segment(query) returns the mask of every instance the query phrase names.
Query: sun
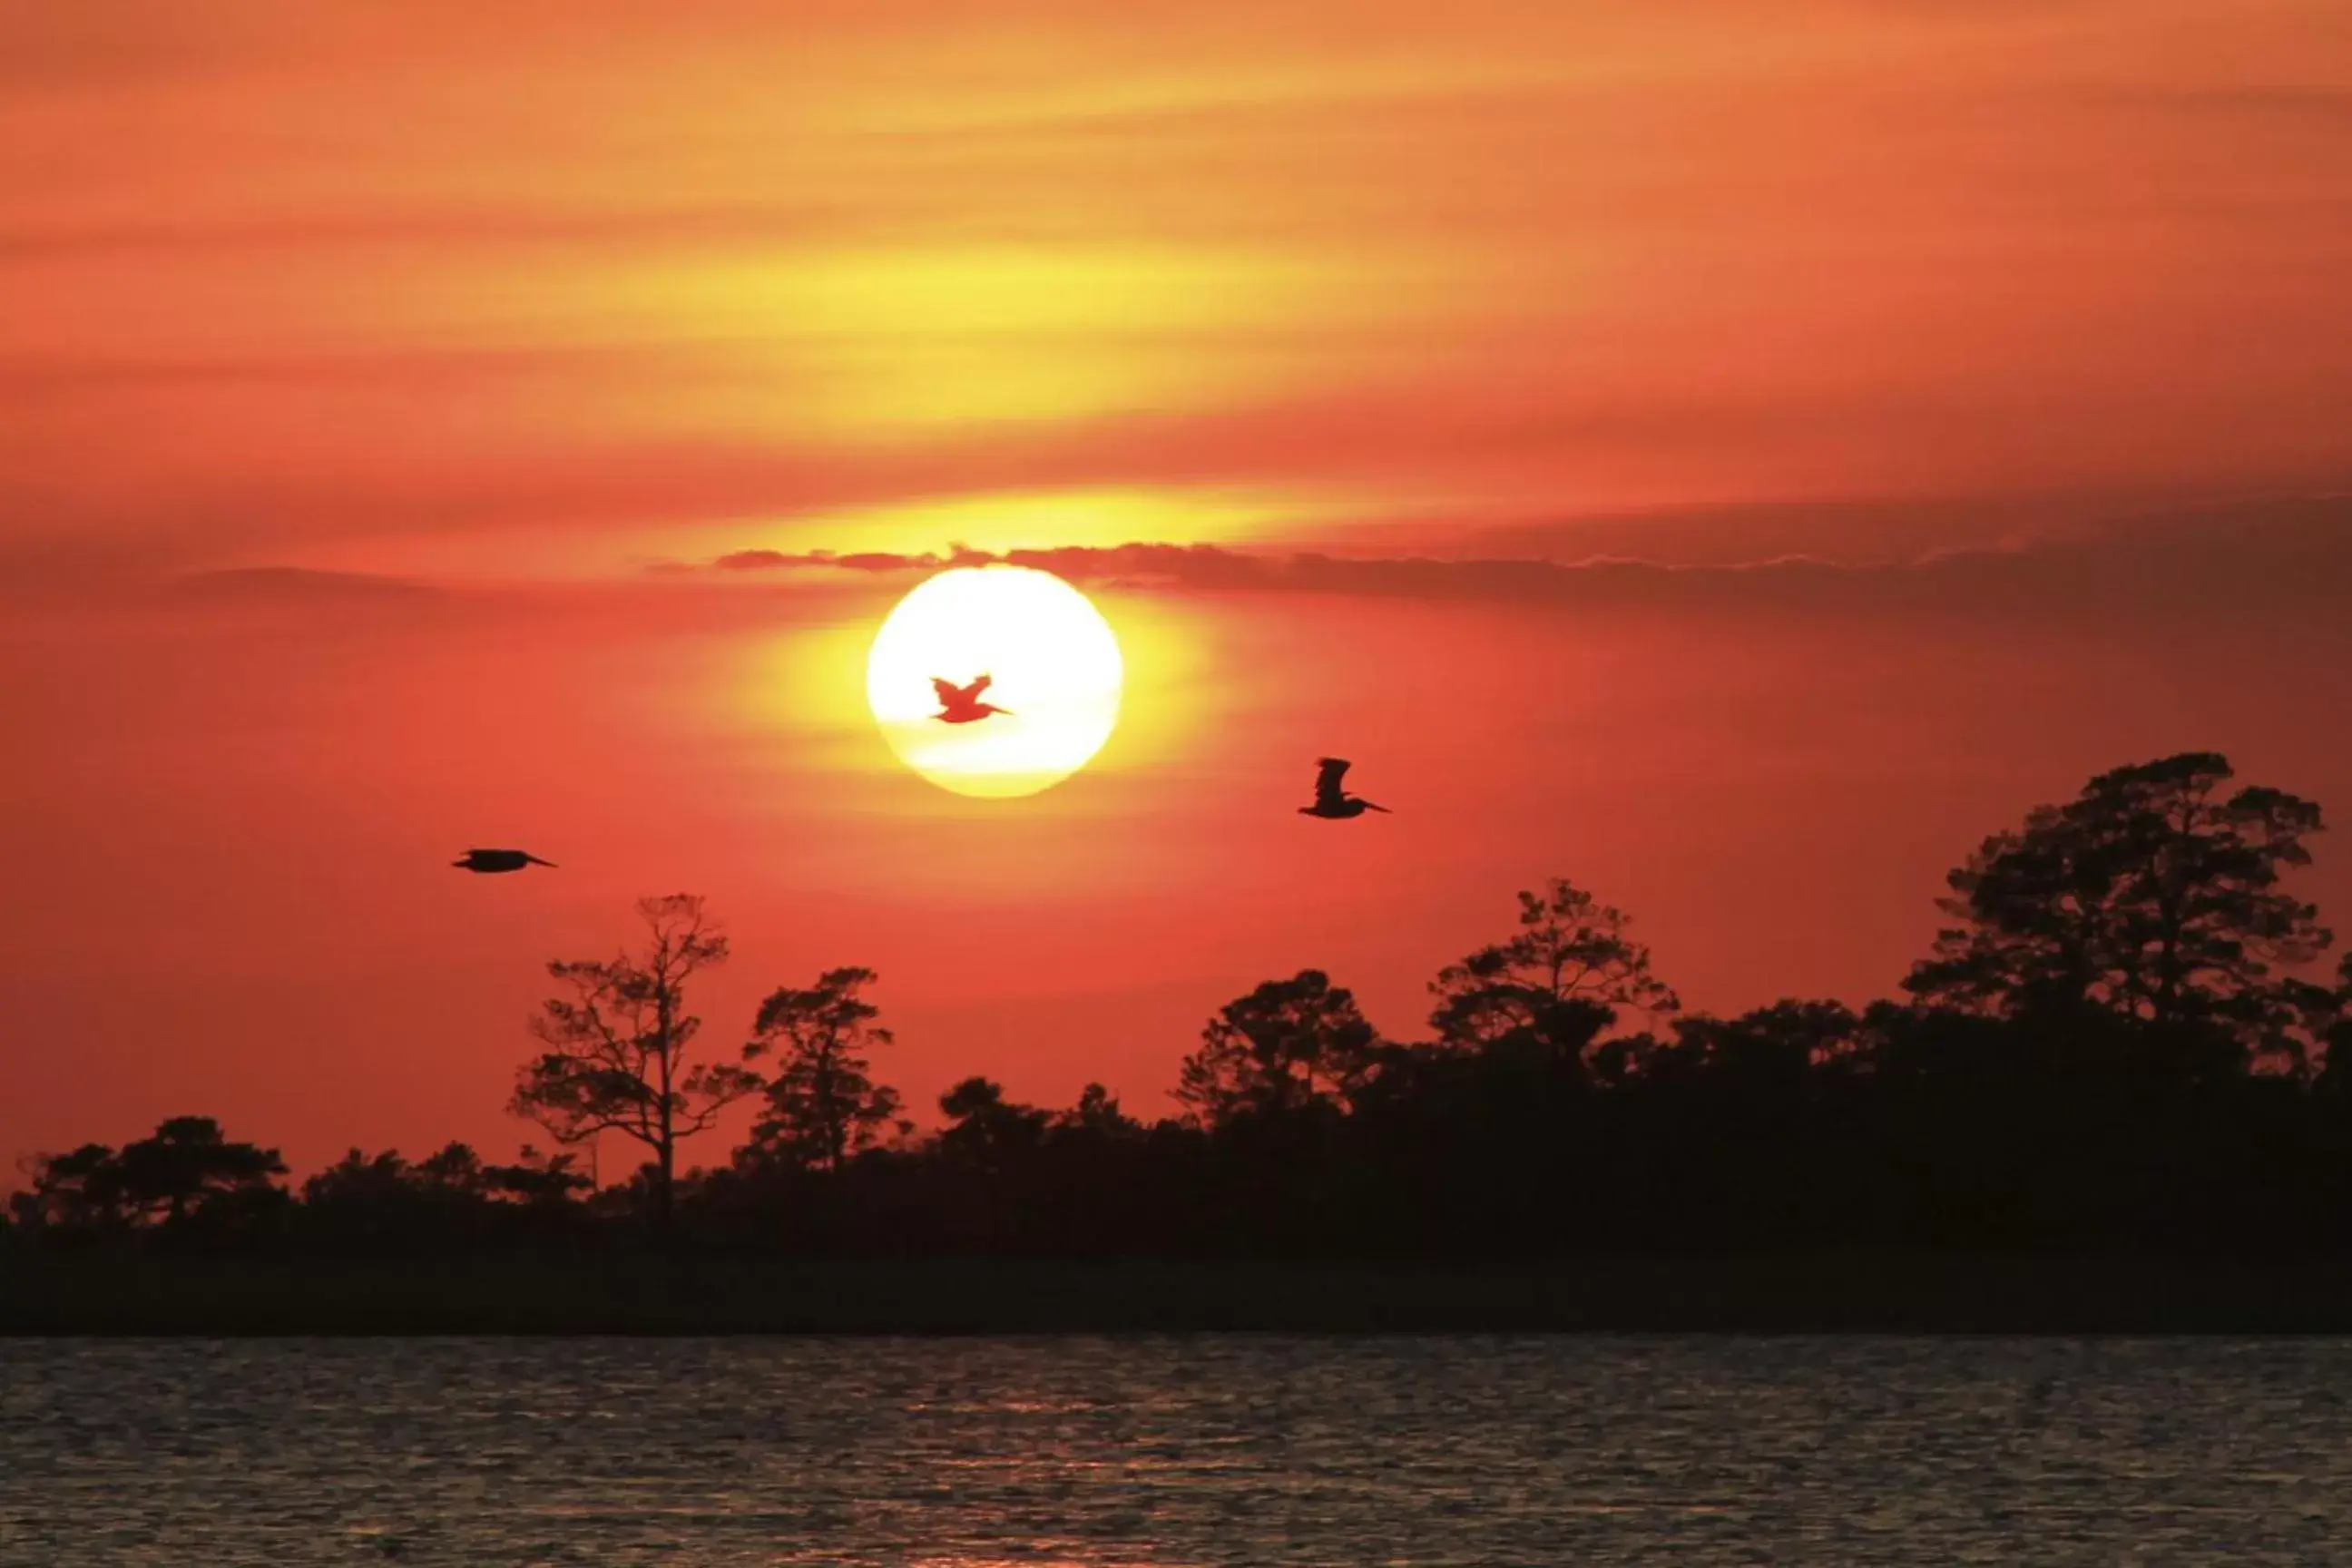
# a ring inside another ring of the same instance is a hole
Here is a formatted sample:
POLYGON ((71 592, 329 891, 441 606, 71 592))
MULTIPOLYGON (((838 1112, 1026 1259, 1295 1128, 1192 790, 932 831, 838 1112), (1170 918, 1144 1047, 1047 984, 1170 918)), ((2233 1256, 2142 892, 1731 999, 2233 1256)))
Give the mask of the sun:
POLYGON ((927 579, 898 603, 876 634, 867 662, 868 705, 887 743, 902 762, 929 781, 957 794, 994 799, 1033 795, 1070 776, 1097 753, 1116 726, 1124 676, 1120 648, 1109 626, 1086 595, 1055 574, 1032 568, 999 564, 950 569, 927 579), (991 679, 983 700, 1000 710, 974 722, 942 722, 935 679, 963 688, 985 674, 991 679))

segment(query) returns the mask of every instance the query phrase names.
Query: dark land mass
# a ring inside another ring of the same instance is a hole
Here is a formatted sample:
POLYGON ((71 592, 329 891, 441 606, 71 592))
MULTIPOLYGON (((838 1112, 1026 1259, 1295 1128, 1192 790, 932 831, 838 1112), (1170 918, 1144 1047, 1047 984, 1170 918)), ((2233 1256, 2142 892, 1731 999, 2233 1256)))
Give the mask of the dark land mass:
POLYGON ((695 1334, 969 1334, 1273 1331, 1346 1334, 1465 1332, 2176 1334, 2352 1334, 2352 1259, 1843 1253, 1698 1257, 1623 1255, 1508 1265, 1311 1260, 819 1259, 478 1257, 348 1259, 130 1256, 11 1258, 0 1276, 0 1331, 46 1335, 695 1334))
POLYGON ((1180 1114, 1142 1121, 1097 1083, 1066 1108, 1020 1103, 982 1076, 954 1084, 923 1132, 877 1067, 892 1045, 867 968, 843 965, 769 994, 732 1048, 699 1037, 690 984, 730 948, 698 896, 644 900, 637 952, 556 963, 509 1107, 559 1145, 497 1165, 458 1142, 419 1159, 361 1149, 293 1186, 282 1157, 198 1114, 168 1118, 147 1138, 37 1155, 0 1227, 0 1330, 58 1332, 789 1332, 1616 1331, 2352 1333, 2352 960, 2294 885, 2324 824, 2316 803, 2235 777, 2218 753, 2191 752, 2112 770, 1986 840, 1946 879, 1945 924, 1895 999, 1786 998, 1733 1017, 1685 1012, 1622 912, 1563 878, 1521 892, 1511 929, 1433 975, 1426 1038, 1390 1038, 1319 969, 1266 981, 1210 1016, 1173 1089, 1180 1114), (583 1173, 577 1146, 597 1137, 644 1160, 617 1184, 583 1173), (748 1140, 714 1165, 691 1161, 730 1105, 751 1110, 748 1140))

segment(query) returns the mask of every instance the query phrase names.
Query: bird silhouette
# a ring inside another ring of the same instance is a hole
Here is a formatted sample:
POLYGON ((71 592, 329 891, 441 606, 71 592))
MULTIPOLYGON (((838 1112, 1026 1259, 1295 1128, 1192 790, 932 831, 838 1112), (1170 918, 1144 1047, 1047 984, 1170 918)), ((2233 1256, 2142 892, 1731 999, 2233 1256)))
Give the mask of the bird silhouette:
POLYGON ((518 848, 468 848, 464 856, 451 863, 453 867, 481 874, 493 874, 518 871, 531 864, 555 868, 556 865, 518 848))
POLYGON ((1011 714, 1012 710, 979 700, 980 695, 992 684, 992 675, 982 673, 966 686, 959 687, 941 678, 932 678, 932 684, 942 710, 932 717, 951 725, 975 722, 992 714, 1011 714))
POLYGON ((1368 810, 1389 814, 1389 808, 1347 794, 1343 787, 1343 780, 1351 764, 1345 759, 1327 757, 1318 759, 1315 802, 1311 805, 1297 808, 1301 814, 1329 819, 1347 819, 1360 816, 1368 810))

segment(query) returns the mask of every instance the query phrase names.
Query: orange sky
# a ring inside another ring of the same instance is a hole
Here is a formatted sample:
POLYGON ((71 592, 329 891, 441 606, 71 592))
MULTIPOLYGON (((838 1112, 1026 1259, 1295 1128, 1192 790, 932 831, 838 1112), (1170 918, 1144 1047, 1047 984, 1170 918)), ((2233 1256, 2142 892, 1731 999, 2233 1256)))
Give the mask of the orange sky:
POLYGON ((1499 929, 1514 888, 1565 872, 1633 910, 1668 976, 1705 1005, 1885 991, 1931 931, 1937 877, 1980 835, 2114 762, 2218 745, 2259 776, 2352 810, 2349 672, 2347 510, 2249 506, 2345 490, 2352 468, 2352 10, 2317 3, 1500 5, 704 4, 683 22, 631 4, 96 0, 0 11, 0 850, 12 877, 0 936, 13 1063, 0 1152, 132 1134, 165 1112, 210 1110, 312 1162, 355 1142, 515 1141, 498 1113, 543 958, 610 946, 636 893, 700 889, 737 931, 740 959, 709 996, 713 1039, 731 1038, 763 989, 842 962, 878 967, 911 1091, 978 1069, 1045 1098, 1099 1076, 1148 1106, 1207 1012, 1260 977, 1319 962, 1409 1032, 1427 973, 1499 929), (957 803, 898 769, 856 707, 863 642, 910 575, 710 567, 730 552, 1105 546, 1133 540, 1364 557, 1367 570, 1243 581, 1218 557, 1142 584, 1117 563, 1074 557, 1129 648, 1129 716, 1095 768, 1032 803, 957 803), (1398 816, 1328 832, 1292 815, 1307 759, 1335 749, 1398 816), (506 838, 565 862, 562 876, 477 883, 446 871, 456 847, 506 838), (1500 574, 1414 561, 1599 554, 1706 570, 1500 574), (2196 506, 2233 508, 2186 524, 2083 527, 2196 506), (1990 565, 1921 559, 1998 545, 1990 565), (1843 567, 1756 566, 1800 552, 1843 567))

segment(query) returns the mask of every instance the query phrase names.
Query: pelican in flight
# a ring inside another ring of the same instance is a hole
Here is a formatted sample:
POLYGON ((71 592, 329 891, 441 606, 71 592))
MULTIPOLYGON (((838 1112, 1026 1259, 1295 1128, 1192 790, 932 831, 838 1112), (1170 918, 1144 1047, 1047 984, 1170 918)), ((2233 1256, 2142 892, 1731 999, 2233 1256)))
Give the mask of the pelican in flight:
POLYGON ((966 686, 959 687, 943 679, 934 677, 931 681, 942 710, 932 716, 942 722, 956 724, 974 722, 994 714, 1011 714, 1012 710, 978 700, 992 682, 992 675, 982 673, 966 686))
POLYGON ((1368 810, 1387 814, 1390 809, 1344 792, 1343 780, 1351 764, 1347 759, 1326 757, 1318 759, 1315 802, 1311 805, 1297 808, 1301 814, 1329 819, 1345 819, 1359 816, 1368 810))
POLYGON ((494 874, 519 871, 531 864, 553 868, 556 865, 518 848, 468 848, 464 856, 451 863, 454 867, 480 874, 494 874))

